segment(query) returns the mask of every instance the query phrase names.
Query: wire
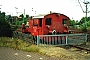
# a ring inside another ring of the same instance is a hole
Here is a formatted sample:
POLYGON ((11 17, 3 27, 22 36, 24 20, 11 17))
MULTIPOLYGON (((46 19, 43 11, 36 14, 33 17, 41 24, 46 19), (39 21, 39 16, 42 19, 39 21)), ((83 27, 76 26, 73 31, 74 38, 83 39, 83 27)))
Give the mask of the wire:
POLYGON ((85 1, 80 0, 81 3, 82 1, 82 3, 86 1, 84 0, 85 1))
POLYGON ((78 1, 78 2, 83 12, 84 12, 84 11, 81 5, 79 0, 78 1))

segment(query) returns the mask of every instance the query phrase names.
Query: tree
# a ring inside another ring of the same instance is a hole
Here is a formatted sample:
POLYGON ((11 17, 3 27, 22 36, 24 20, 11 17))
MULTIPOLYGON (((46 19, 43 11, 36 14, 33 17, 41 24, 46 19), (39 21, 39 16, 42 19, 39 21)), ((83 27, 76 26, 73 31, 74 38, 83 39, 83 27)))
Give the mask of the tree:
POLYGON ((80 21, 81 24, 85 23, 85 17, 82 17, 80 21))
POLYGON ((11 16, 12 15, 7 15, 5 16, 6 20, 10 20, 11 16))
POLYGON ((24 15, 22 14, 18 17, 20 17, 24 18, 24 15))
POLYGON ((29 15, 26 15, 26 18, 29 18, 29 15))
POLYGON ((5 16, 5 12, 3 12, 1 13, 0 11, 0 36, 11 36, 12 32, 11 33, 11 28, 9 22, 6 21, 5 16))
MULTIPOLYGON (((82 17, 80 21, 81 24, 85 23, 85 21, 86 17, 82 17)), ((90 19, 90 16, 86 18, 88 19, 86 21, 87 23, 90 19)))
POLYGON ((80 25, 78 20, 76 20, 75 23, 75 25, 80 25))
POLYGON ((87 26, 90 27, 90 19, 87 23, 87 26))
POLYGON ((75 20, 70 20, 70 26, 74 26, 75 24, 75 20))

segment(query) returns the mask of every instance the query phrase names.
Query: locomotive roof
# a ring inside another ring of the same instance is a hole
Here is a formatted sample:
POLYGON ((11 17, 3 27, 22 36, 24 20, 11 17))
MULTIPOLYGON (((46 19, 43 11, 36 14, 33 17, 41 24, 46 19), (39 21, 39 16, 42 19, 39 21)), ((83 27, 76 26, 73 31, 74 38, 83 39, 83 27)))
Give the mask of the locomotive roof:
POLYGON ((40 18, 44 18, 45 15, 40 15, 42 16, 34 16, 33 19, 40 18))
POLYGON ((36 18, 44 18, 44 16, 34 16, 33 18, 35 19, 36 18))
MULTIPOLYGON (((59 14, 69 18, 68 16, 60 13, 50 13, 53 14, 59 14)), ((49 15, 51 14, 48 14, 45 16, 49 15)))
MULTIPOLYGON (((48 15, 51 15, 49 14, 45 14, 47 15, 35 16, 34 15, 33 19, 43 18, 48 15)), ((63 14, 59 13, 50 13, 53 14, 58 14, 63 15, 69 18, 69 17, 63 14)))

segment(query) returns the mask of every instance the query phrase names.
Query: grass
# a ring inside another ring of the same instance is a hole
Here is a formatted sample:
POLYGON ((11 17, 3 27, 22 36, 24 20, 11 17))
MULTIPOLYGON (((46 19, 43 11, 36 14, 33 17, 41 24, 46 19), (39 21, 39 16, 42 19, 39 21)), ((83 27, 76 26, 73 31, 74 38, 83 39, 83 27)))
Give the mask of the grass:
POLYGON ((35 45, 32 45, 28 47, 27 46, 26 51, 31 52, 39 52, 39 48, 35 45))
MULTIPOLYGON (((2 46, 2 47, 9 47, 14 49, 23 50, 23 51, 27 51, 27 52, 36 52, 36 53, 39 53, 43 55, 52 56, 52 57, 58 57, 61 58, 61 60, 87 60, 85 58, 89 58, 90 54, 87 54, 87 55, 85 53, 83 53, 83 51, 77 51, 77 49, 74 48, 65 49, 61 47, 48 46, 48 47, 38 47, 37 45, 34 45, 34 44, 33 45, 29 43, 27 43, 24 41, 19 39, 15 39, 16 38, 0 37, 0 46, 2 46), (85 55, 85 56, 84 56, 85 55), (87 57, 86 57, 87 56, 87 57)), ((86 44, 90 46, 90 43, 86 44)))
POLYGON ((27 43, 25 41, 18 39, 5 37, 0 37, 0 46, 3 47, 8 47, 20 50, 22 50, 30 52, 39 52, 39 47, 38 46, 27 43))

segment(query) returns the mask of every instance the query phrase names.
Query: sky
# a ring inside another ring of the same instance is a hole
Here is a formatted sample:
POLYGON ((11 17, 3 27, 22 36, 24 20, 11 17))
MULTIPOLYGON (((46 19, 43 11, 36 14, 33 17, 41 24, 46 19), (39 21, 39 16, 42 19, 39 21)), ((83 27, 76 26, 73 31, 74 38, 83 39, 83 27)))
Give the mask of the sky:
MULTIPOLYGON (((48 14, 49 12, 50 11, 63 14, 67 15, 67 16, 71 18, 69 19, 79 20, 83 17, 85 16, 85 12, 84 14, 78 2, 78 0, 0 0, 0 6, 1 10, 0 8, 1 11, 6 13, 6 15, 10 14, 14 16, 16 15, 20 15, 20 14, 24 13, 24 8, 25 10, 25 14, 27 14, 31 16, 34 15, 44 14, 48 14), (19 9, 14 8, 16 7, 19 9), (18 14, 15 13, 18 12, 18 14), (32 10, 33 7, 33 12, 32 10), (36 14, 35 12, 36 10, 36 14)), ((90 0, 79 0, 81 5, 82 6, 84 11, 86 11, 85 8, 85 4, 82 2, 87 1, 89 1, 90 3, 90 0)), ((88 4, 88 11, 90 11, 90 4, 88 4)), ((88 16, 90 16, 90 13, 88 13, 88 16)))

